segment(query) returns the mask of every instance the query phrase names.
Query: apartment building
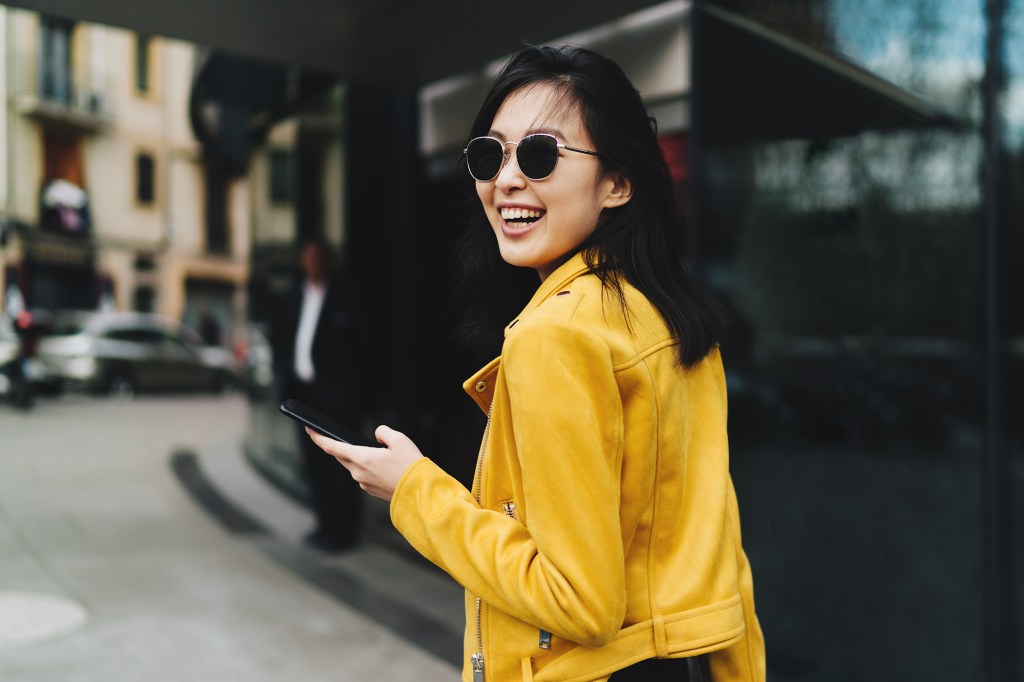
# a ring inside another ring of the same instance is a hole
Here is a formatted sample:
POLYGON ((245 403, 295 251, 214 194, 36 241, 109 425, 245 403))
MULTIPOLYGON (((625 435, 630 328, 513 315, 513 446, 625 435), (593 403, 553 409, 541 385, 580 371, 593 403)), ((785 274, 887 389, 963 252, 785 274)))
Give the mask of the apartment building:
POLYGON ((192 129, 189 106, 194 75, 206 54, 193 44, 91 23, 52 18, 32 12, 0 7, 0 49, 6 62, 0 76, 4 105, 0 110, 0 270, 5 306, 22 305, 49 310, 101 308, 158 312, 197 325, 202 317, 214 319, 221 342, 228 345, 243 322, 249 265, 250 203, 247 177, 224 177, 212 172, 192 129))

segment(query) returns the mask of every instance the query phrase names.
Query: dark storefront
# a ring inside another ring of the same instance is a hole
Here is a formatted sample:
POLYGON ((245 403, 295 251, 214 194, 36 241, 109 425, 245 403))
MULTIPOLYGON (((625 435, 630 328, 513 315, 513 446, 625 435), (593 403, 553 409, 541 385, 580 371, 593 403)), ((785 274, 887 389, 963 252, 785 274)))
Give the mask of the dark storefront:
POLYGON ((16 284, 31 307, 46 310, 73 309, 95 309, 103 291, 103 281, 96 268, 96 253, 95 246, 89 237, 63 235, 44 230, 20 229, 16 232, 23 241, 23 257, 15 264, 11 264, 10 280, 16 284))
POLYGON ((699 13, 694 28, 696 158, 692 223, 700 271, 735 310, 736 323, 727 347, 733 466, 769 649, 770 678, 785 680, 1010 680, 1020 641, 1011 628, 1022 614, 1019 575, 1011 572, 1013 553, 1020 560, 1020 505, 1010 507, 1024 487, 1016 398, 1021 389, 1019 337, 1023 320, 1017 289, 1021 240, 1021 107, 1022 3, 902 2, 715 2, 803 49, 836 54, 921 97, 932 109, 880 91, 823 78, 775 53, 728 53, 729 28, 715 12, 699 13), (732 87, 751 59, 774 60, 772 77, 756 89, 732 87), (721 111, 744 111, 750 126, 731 115, 723 126, 721 111), (1002 54, 1011 68, 1005 79, 999 74, 1002 54))

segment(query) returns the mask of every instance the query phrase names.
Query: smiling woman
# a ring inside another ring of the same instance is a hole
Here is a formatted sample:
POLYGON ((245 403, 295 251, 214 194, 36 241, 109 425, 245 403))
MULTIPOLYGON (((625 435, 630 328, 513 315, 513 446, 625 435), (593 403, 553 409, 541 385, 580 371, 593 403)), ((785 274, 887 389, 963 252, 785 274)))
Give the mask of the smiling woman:
POLYGON ((392 522, 413 546, 467 588, 464 678, 491 682, 519 680, 703 680, 756 682, 765 679, 764 644, 754 607, 751 571, 740 542, 738 510, 728 467, 724 373, 718 349, 721 319, 715 305, 695 284, 684 263, 671 181, 652 123, 637 92, 616 64, 588 50, 568 46, 525 49, 512 58, 498 77, 473 126, 464 155, 480 204, 458 260, 469 267, 465 284, 480 304, 469 309, 472 326, 505 335, 499 356, 463 384, 488 418, 471 491, 425 457, 408 437, 383 425, 375 431, 382 448, 352 446, 310 432, 313 441, 344 464, 365 491, 390 501, 392 522), (520 313, 509 322, 485 295, 502 284, 494 273, 503 263, 536 271, 541 284, 520 313))
POLYGON ((621 206, 630 200, 630 181, 623 174, 604 173, 595 152, 588 151, 578 154, 563 154, 567 148, 575 151, 592 145, 578 108, 561 109, 556 106, 563 96, 553 84, 541 83, 511 94, 496 114, 490 129, 491 138, 476 138, 467 147, 467 163, 477 182, 477 193, 497 239, 501 256, 508 264, 535 269, 543 280, 569 257, 594 232, 603 209, 621 206), (516 162, 508 158, 487 181, 473 172, 474 161, 468 154, 474 143, 495 138, 501 140, 516 139, 521 136, 521 143, 504 142, 504 149, 516 143, 516 162), (536 131, 553 128, 562 132, 552 135, 536 131), (539 120, 537 112, 550 112, 539 120))

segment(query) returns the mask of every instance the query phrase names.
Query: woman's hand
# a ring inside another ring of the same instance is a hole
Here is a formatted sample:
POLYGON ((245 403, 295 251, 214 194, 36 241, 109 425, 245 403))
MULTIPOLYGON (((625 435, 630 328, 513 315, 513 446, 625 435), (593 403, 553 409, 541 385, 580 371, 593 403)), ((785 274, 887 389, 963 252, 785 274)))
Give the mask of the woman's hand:
POLYGON ((382 444, 381 448, 358 446, 341 442, 316 433, 307 427, 306 432, 315 443, 328 454, 336 458, 347 470, 364 491, 376 497, 390 501, 398 482, 408 467, 423 456, 417 447, 407 436, 386 426, 382 425, 375 430, 375 438, 382 444))

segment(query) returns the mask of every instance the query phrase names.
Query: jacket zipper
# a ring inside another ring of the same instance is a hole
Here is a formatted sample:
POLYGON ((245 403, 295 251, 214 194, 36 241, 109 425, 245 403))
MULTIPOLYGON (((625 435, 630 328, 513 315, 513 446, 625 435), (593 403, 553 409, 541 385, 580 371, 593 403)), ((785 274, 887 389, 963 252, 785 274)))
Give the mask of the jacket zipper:
MULTIPOLYGON (((482 636, 482 599, 476 596, 475 603, 477 650, 470 658, 474 682, 484 682, 484 660, 482 636)), ((488 408, 486 425, 477 464, 476 475, 476 483, 474 494, 477 504, 481 505, 483 463, 491 422, 491 415, 493 407, 493 398, 488 408)))

